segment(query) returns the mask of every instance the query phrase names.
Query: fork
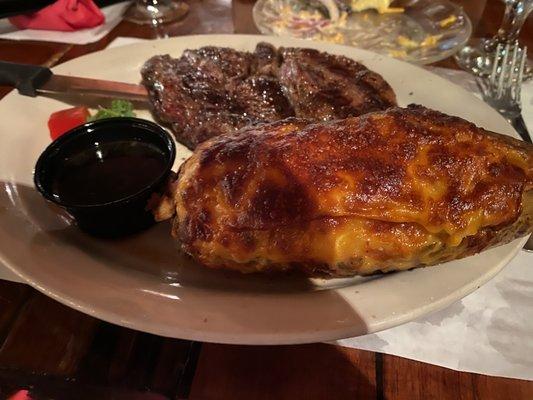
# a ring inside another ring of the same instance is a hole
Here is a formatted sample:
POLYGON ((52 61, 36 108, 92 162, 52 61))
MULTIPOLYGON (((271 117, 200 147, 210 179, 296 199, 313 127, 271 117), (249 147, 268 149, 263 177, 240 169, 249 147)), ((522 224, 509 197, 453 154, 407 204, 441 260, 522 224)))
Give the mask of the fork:
MULTIPOLYGON (((495 55, 492 72, 488 79, 484 79, 480 78, 476 81, 482 94, 484 101, 498 111, 515 129, 524 141, 531 143, 532 141, 521 114, 521 88, 525 63, 527 55, 527 47, 520 49, 517 43, 514 44, 511 54, 511 44, 506 44, 502 52, 502 45, 498 44, 495 55), (512 58, 509 60, 510 53, 512 58)), ((522 249, 528 252, 533 252, 533 235, 531 235, 522 249)))
POLYGON ((525 64, 527 56, 527 47, 521 49, 517 42, 504 45, 498 44, 496 49, 492 72, 488 79, 478 79, 477 83, 481 91, 484 101, 499 112, 515 129, 524 141, 531 143, 532 141, 522 116, 521 101, 521 89, 525 64))

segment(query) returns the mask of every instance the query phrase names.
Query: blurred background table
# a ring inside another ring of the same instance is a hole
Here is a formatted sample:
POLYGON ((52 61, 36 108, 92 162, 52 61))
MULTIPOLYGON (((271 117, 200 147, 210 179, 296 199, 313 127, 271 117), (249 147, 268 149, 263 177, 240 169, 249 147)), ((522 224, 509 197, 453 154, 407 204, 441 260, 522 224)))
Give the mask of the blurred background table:
MULTIPOLYGON (((533 382, 491 377, 455 371, 398 357, 324 344, 289 346, 236 346, 209 344, 164 338, 131 330, 100 321, 59 304, 26 285, 0 281, 0 398, 6 398, 20 390, 30 390, 30 399, 142 399, 146 400, 167 399, 299 399, 457 399, 465 400, 476 399, 533 400, 533 382)), ((102 49, 117 37, 155 38, 167 35, 175 36, 196 33, 216 33, 219 20, 231 18, 234 33, 258 33, 253 23, 251 12, 254 2, 250 0, 235 0, 228 2, 190 0, 191 11, 185 21, 156 30, 123 21, 100 41, 86 45, 77 45, 42 42, 0 40, 0 60, 52 66, 79 56, 102 49)), ((468 13, 474 25, 474 37, 491 37, 500 25, 504 2, 497 0, 456 0, 468 13)), ((529 17, 521 33, 521 40, 533 50, 533 17, 529 17)), ((435 64, 443 67, 458 68, 452 58, 435 64)), ((0 87, 0 98, 10 91, 8 87, 0 87)))

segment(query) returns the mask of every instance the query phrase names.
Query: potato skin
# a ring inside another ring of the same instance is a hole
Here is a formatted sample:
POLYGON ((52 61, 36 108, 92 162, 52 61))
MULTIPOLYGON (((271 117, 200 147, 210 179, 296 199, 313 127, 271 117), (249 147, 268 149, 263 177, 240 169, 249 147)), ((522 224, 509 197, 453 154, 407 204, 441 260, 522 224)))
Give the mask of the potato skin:
POLYGON ((435 264, 475 254, 487 248, 508 242, 533 230, 533 146, 511 138, 486 131, 464 120, 418 106, 409 106, 338 121, 309 125, 303 120, 291 119, 245 129, 235 134, 218 137, 201 144, 181 168, 173 193, 176 212, 173 233, 180 241, 183 250, 208 267, 234 269, 242 272, 300 270, 311 275, 346 276, 407 269, 435 264))

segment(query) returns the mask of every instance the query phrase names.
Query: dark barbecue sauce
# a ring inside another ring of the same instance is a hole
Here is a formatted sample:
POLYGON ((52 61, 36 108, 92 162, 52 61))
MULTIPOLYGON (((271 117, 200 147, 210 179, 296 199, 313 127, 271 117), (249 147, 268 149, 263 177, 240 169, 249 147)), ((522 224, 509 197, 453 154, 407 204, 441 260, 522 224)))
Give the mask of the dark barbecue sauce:
POLYGON ((106 143, 94 143, 94 146, 75 153, 65 159, 59 167, 52 186, 54 196, 64 204, 77 205, 93 205, 106 203, 122 199, 139 192, 155 181, 166 169, 164 154, 155 146, 148 143, 133 141, 115 141, 106 143))

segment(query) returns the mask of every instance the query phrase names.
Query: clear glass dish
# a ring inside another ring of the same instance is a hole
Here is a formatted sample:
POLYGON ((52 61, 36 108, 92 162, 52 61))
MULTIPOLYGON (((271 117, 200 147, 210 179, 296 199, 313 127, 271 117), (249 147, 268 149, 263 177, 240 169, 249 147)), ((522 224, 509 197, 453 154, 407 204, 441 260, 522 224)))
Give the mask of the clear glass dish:
POLYGON ((406 61, 421 64, 433 63, 453 55, 467 42, 472 32, 472 24, 462 8, 446 0, 401 0, 394 3, 394 7, 402 7, 404 12, 379 13, 374 10, 358 12, 341 12, 341 16, 335 23, 329 19, 325 10, 318 9, 301 0, 258 0, 253 9, 254 21, 260 32, 264 34, 316 40, 348 45, 370 50, 406 61))

